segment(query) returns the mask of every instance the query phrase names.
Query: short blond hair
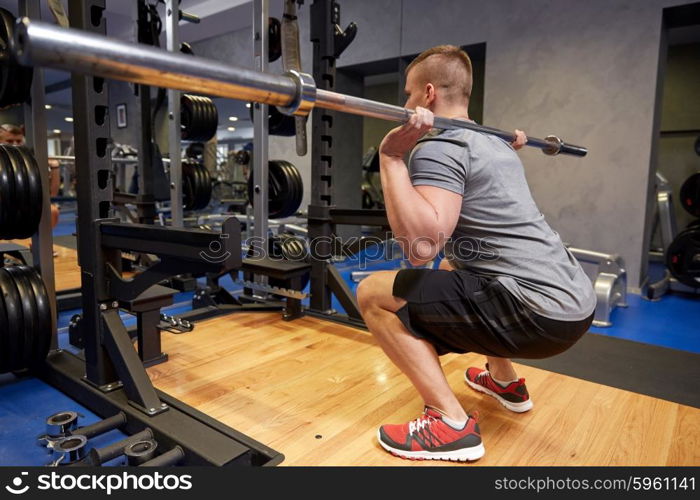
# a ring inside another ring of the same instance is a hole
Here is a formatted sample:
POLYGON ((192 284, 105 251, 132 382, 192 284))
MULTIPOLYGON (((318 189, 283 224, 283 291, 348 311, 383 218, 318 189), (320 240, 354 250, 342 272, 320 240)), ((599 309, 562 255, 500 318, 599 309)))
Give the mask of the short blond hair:
POLYGON ((406 77, 412 69, 416 69, 421 84, 432 83, 436 88, 441 90, 443 96, 453 102, 464 101, 468 102, 471 95, 473 78, 472 73, 472 63, 467 53, 459 47, 452 45, 440 45, 424 51, 415 58, 406 68, 405 73, 406 77))

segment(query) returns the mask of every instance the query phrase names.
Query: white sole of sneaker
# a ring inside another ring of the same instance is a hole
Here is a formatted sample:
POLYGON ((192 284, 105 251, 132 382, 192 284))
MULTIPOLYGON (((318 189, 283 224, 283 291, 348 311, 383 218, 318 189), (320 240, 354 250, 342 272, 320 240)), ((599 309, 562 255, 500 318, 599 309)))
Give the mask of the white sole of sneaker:
POLYGON ((465 382, 473 389, 493 397, 503 406, 509 410, 518 413, 526 412, 532 409, 534 405, 531 399, 520 403, 510 402, 501 397, 496 393, 485 387, 470 381, 465 374, 465 382))
POLYGON ((478 460, 485 455, 485 449, 482 443, 474 447, 446 452, 412 451, 399 450, 388 445, 380 439, 380 432, 378 429, 377 434, 377 439, 380 445, 387 451, 398 457, 413 460, 437 460, 465 462, 478 460))

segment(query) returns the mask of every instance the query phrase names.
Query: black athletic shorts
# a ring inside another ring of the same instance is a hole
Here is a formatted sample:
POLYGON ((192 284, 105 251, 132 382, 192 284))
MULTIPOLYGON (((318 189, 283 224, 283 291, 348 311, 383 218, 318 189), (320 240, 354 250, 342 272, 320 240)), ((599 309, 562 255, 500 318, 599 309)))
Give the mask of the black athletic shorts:
POLYGON ((496 357, 540 359, 556 355, 568 349, 587 331, 593 321, 593 313, 589 318, 579 321, 562 321, 546 318, 535 313, 515 299, 500 282, 462 270, 407 269, 399 271, 393 285, 393 295, 405 299, 408 303, 397 311, 397 315, 412 334, 431 343, 439 354, 472 352, 496 357))

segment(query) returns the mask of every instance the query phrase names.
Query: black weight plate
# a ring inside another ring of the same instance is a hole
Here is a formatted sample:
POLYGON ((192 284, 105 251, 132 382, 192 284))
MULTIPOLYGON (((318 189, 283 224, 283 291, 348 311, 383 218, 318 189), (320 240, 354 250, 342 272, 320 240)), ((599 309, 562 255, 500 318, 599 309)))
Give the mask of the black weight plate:
POLYGON ((206 98, 207 99, 208 115, 208 125, 207 129, 208 141, 215 136, 218 126, 218 111, 214 102, 210 98, 206 98))
POLYGON ((194 107, 192 97, 188 94, 182 94, 181 99, 181 138, 184 140, 189 140, 192 125, 194 118, 194 107))
POLYGON ((5 60, 0 66, 0 107, 4 107, 13 104, 12 99, 13 90, 10 88, 14 86, 13 64, 11 60, 10 47, 9 43, 13 29, 13 21, 8 20, 14 17, 6 10, 0 7, 0 39, 3 45, 2 50, 5 60))
POLYGON ((187 210, 191 210, 194 205, 195 196, 194 187, 195 182, 194 177, 193 167, 191 163, 187 162, 182 164, 183 192, 183 207, 187 210))
POLYGON ((26 147, 13 148, 15 152, 23 162, 26 169, 30 195, 30 203, 32 210, 29 214, 28 219, 24 222, 34 228, 33 235, 37 231, 41 220, 43 201, 41 180, 39 168, 35 159, 26 147))
POLYGON ((211 176, 207 168, 202 164, 202 174, 203 179, 202 188, 202 209, 209 205, 212 195, 212 181, 211 176))
POLYGON ((35 333, 37 328, 36 319, 37 309, 32 287, 30 282, 25 275, 26 269, 24 266, 20 267, 15 266, 6 268, 8 273, 13 279, 19 293, 23 314, 23 345, 22 368, 26 368, 34 364, 34 356, 37 349, 35 333))
POLYGON ((0 239, 9 239, 13 238, 14 228, 14 208, 15 204, 14 189, 14 179, 11 162, 5 153, 3 148, 0 146, 0 239))
POLYGON ((24 67, 18 64, 15 59, 9 51, 10 41, 13 37, 16 17, 8 11, 2 8, 0 11, 0 35, 8 53, 8 58, 0 67, 0 107, 3 107, 22 103, 28 100, 30 94, 33 71, 32 67, 24 67))
POLYGON ((35 201, 33 197, 32 186, 32 180, 23 157, 16 146, 5 146, 6 152, 16 167, 15 174, 15 184, 17 195, 16 201, 17 205, 17 213, 16 217, 18 232, 16 238, 27 238, 32 236, 37 230, 39 223, 40 214, 36 213, 33 205, 35 201))
POLYGON ((269 210, 268 217, 274 219, 281 218, 286 206, 288 194, 288 182, 286 170, 281 162, 277 161, 269 161, 268 191, 268 202, 269 210))
POLYGON ((8 362, 5 368, 8 372, 23 368, 22 363, 24 345, 23 312, 20 296, 14 281, 5 268, 0 268, 0 292, 2 292, 7 316, 8 327, 7 332, 8 362))
POLYGON ((0 9, 0 38, 5 46, 3 51, 6 52, 6 59, 0 66, 0 71, 3 75, 0 79, 0 107, 3 107, 18 104, 15 97, 17 94, 18 67, 10 50, 10 41, 13 38, 15 18, 10 12, 4 9, 0 9))
POLYGON ((280 160, 275 160, 276 165, 278 165, 279 170, 275 179, 276 183, 277 204, 278 208, 273 218, 284 218, 289 209, 290 199, 294 194, 289 191, 293 188, 286 163, 280 160))
POLYGON ((24 221, 24 219, 30 211, 29 203, 29 195, 25 169, 22 161, 18 161, 17 157, 11 151, 14 146, 0 146, 0 148, 4 153, 12 169, 10 169, 14 184, 14 189, 13 204, 10 208, 8 226, 12 232, 12 238, 28 238, 36 231, 29 231, 24 221))
POLYGON ((688 286, 695 288, 700 288, 700 227, 694 226, 686 229, 676 236, 669 246, 666 255, 666 265, 673 276, 680 282, 688 286))
MULTIPOLYGON (((9 355, 9 331, 8 320, 5 305, 4 294, 2 293, 2 289, 0 286, 0 374, 10 371, 8 367, 9 355)), ((1 269, 0 272, 4 272, 1 269)))
POLYGON ((208 203, 207 196, 207 183, 209 183, 209 195, 211 187, 210 178, 206 169, 203 164, 197 164, 196 168, 198 176, 197 195, 197 201, 196 210, 200 210, 206 207, 208 203))
POLYGON ((303 200, 304 191, 303 180, 300 171, 293 164, 289 163, 290 166, 295 176, 297 187, 296 207, 294 210, 295 214, 301 205, 303 200))
POLYGON ((196 96, 190 94, 191 108, 191 121, 189 129, 189 133, 188 140, 199 140, 198 138, 200 134, 199 130, 201 119, 201 109, 199 101, 196 96))
POLYGON ((695 173, 686 179, 682 185, 680 191, 680 200, 682 205, 688 213, 696 217, 700 217, 700 173, 695 173))
POLYGON ((35 349, 32 366, 35 366, 45 360, 50 348, 52 331, 52 324, 51 311, 49 299, 43 280, 37 271, 31 267, 26 267, 26 274, 31 284, 36 305, 37 321, 37 328, 35 332, 35 349))
POLYGON ((192 121, 190 131, 190 140, 200 140, 201 132, 201 123, 203 119, 203 112, 200 99, 199 100, 198 96, 191 95, 193 113, 192 114, 192 121))
POLYGON ((193 164, 193 191, 194 195, 193 206, 192 210, 199 210, 201 205, 202 199, 202 192, 203 176, 201 170, 200 164, 193 164))
POLYGON ((201 96, 197 96, 199 103, 201 115, 201 119, 199 123, 199 133, 202 141, 208 141, 215 134, 216 130, 212 133, 211 128, 212 120, 211 99, 201 96))
POLYGON ((269 17, 268 24, 268 62, 273 62, 280 58, 282 54, 282 43, 281 24, 280 20, 274 17, 269 17))
POLYGON ((288 162, 285 162, 289 178, 289 188, 290 196, 289 203, 287 207, 287 217, 292 216, 296 213, 300 205, 300 198, 303 194, 303 187, 299 185, 298 171, 294 165, 288 162))
POLYGON ((284 209, 279 217, 281 218, 290 216, 294 214, 298 207, 297 199, 299 195, 298 183, 295 172, 295 167, 288 162, 284 161, 281 161, 282 168, 285 173, 284 182, 285 180, 285 188, 284 186, 285 198, 284 209))

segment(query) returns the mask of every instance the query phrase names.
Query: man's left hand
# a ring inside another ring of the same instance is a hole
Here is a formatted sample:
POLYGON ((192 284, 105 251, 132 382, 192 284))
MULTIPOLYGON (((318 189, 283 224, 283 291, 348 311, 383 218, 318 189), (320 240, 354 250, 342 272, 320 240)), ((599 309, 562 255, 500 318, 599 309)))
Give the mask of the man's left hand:
POLYGON ((514 131, 515 137, 515 141, 511 142, 511 146, 516 150, 521 149, 527 142, 527 135, 521 130, 517 129, 514 131))

